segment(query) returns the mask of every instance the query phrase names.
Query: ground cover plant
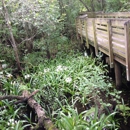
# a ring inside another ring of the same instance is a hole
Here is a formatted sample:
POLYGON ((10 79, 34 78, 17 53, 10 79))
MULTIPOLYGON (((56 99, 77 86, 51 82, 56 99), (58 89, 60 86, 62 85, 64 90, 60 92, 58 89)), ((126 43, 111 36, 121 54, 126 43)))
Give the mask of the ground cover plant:
MULTIPOLYGON (((42 62, 40 57, 39 60, 41 61, 35 64, 31 59, 29 55, 35 55, 33 54, 27 54, 25 55, 27 63, 25 68, 22 72, 20 76, 15 77, 9 73, 10 71, 3 69, 0 74, 1 78, 1 95, 5 94, 8 95, 21 95, 22 91, 25 90, 32 92, 38 89, 39 91, 34 97, 36 101, 40 104, 46 113, 49 118, 53 121, 56 127, 60 130, 90 130, 115 129, 119 128, 118 121, 114 118, 117 111, 115 106, 119 103, 120 96, 118 96, 120 92, 112 88, 109 77, 105 76, 106 68, 103 64, 99 64, 100 56, 94 59, 90 56, 85 56, 80 52, 75 50, 70 50, 66 53, 68 46, 71 47, 68 43, 63 45, 64 47, 64 51, 58 51, 56 57, 52 59, 44 59, 42 62)), ((0 103, 1 110, 0 115, 0 129, 25 129, 34 128, 37 123, 37 118, 33 111, 29 111, 25 104, 13 105, 15 100, 2 100, 0 103), (3 108, 7 105, 8 107, 3 108)))
POLYGON ((127 118, 129 118, 129 107, 126 107, 124 101, 120 99, 120 92, 113 88, 112 81, 106 75, 107 71, 105 66, 101 63, 101 55, 93 59, 91 56, 84 55, 79 50, 80 43, 79 39, 75 39, 76 35, 75 24, 75 20, 80 11, 103 11, 107 12, 120 11, 129 11, 129 4, 128 0, 85 0, 17 0, 1 0, 0 3, 0 130, 22 130, 37 129, 38 123, 38 117, 35 110, 29 107, 28 101, 30 98, 21 102, 17 103, 17 100, 13 96, 21 97, 24 91, 30 92, 30 95, 33 94, 32 98, 40 104, 46 114, 53 122, 55 126, 60 130, 106 130, 110 129, 115 130, 119 127, 118 122, 120 122, 114 118, 119 114, 123 118, 124 124, 127 123, 127 118), (2 95, 11 97, 4 100, 2 95))

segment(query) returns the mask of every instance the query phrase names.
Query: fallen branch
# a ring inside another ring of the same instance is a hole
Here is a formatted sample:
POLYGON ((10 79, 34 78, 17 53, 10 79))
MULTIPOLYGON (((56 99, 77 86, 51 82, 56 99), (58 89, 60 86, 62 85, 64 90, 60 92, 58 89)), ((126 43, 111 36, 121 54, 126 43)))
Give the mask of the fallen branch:
POLYGON ((38 90, 37 90, 32 93, 27 97, 22 96, 10 95, 0 96, 0 100, 5 100, 6 99, 11 100, 15 99, 20 100, 24 100, 25 101, 32 97, 38 92, 40 91, 38 90))
MULTIPOLYGON (((11 105, 16 105, 20 103, 26 102, 27 100, 31 98, 38 92, 40 91, 38 90, 37 90, 32 93, 27 97, 22 96, 10 95, 0 96, 0 100, 5 100, 6 99, 11 100, 16 99, 19 100, 15 102, 11 105)), ((0 110, 6 109, 8 106, 2 106, 4 107, 0 107, 0 110)))
POLYGON ((19 100, 23 100, 24 97, 22 96, 9 95, 4 95, 6 96, 0 96, 0 100, 5 100, 6 99, 11 100, 15 99, 19 100))
MULTIPOLYGON (((27 100, 28 105, 33 109, 34 109, 37 114, 38 118, 38 123, 36 127, 35 126, 34 130, 37 130, 42 128, 45 128, 47 130, 59 130, 56 128, 55 127, 50 119, 46 117, 45 113, 42 107, 32 98, 28 99, 30 100, 27 100)), ((29 96, 29 92, 27 91, 23 91, 23 95, 24 97, 28 97, 29 96)))
MULTIPOLYGON (((39 90, 37 90, 30 94, 27 90, 24 90, 22 96, 8 95, 4 96, 0 96, 0 100, 8 99, 9 100, 15 99, 19 100, 14 103, 11 105, 15 105, 23 102, 27 102, 28 105, 33 109, 34 109, 38 117, 38 123, 35 128, 32 129, 35 130, 43 129, 45 128, 47 130, 59 130, 56 128, 55 127, 51 120, 46 116, 44 111, 42 107, 32 98, 38 91, 39 93, 39 90)), ((0 108, 0 110, 7 108, 7 106, 4 106, 0 108)))

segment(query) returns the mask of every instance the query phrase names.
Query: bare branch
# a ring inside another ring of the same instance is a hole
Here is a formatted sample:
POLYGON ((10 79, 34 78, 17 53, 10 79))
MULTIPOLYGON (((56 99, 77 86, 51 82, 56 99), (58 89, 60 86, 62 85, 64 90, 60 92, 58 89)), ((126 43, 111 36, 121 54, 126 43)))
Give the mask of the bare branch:
POLYGON ((78 0, 86 7, 87 11, 90 11, 88 7, 83 0, 78 0))
MULTIPOLYGON (((29 106, 33 109, 34 109, 37 114, 38 118, 38 123, 34 129, 35 130, 39 129, 40 127, 41 129, 44 128, 47 130, 57 130, 59 129, 55 128, 54 124, 52 122, 49 118, 47 118, 43 109, 40 105, 41 104, 39 104, 32 98, 30 98, 27 102, 29 106)), ((27 91, 23 91, 23 96, 25 97, 30 97, 32 94, 35 94, 33 93, 29 96, 29 92, 27 91)))
POLYGON ((24 42, 32 40, 37 34, 38 33, 34 33, 36 34, 31 37, 27 39, 25 39, 21 42, 20 43, 20 44, 24 42))
POLYGON ((19 100, 23 100, 24 97, 22 96, 9 95, 4 95, 6 96, 0 96, 0 100, 5 100, 6 99, 11 100, 15 99, 19 100))

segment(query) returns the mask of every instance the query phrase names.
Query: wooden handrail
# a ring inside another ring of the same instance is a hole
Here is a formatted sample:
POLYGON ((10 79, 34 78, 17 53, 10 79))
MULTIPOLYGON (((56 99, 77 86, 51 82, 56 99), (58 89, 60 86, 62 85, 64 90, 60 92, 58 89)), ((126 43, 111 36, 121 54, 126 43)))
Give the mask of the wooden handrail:
POLYGON ((127 80, 130 81, 130 57, 129 59, 130 53, 130 21, 128 18, 130 17, 130 13, 126 14, 128 13, 124 12, 126 13, 120 13, 98 14, 97 16, 101 15, 104 16, 117 16, 114 18, 96 18, 82 17, 78 17, 76 21, 77 29, 77 34, 79 34, 81 38, 81 42, 86 41, 86 45, 88 49, 89 47, 89 40, 93 42, 93 44, 91 44, 95 49, 95 54, 98 54, 98 50, 106 54, 109 58, 110 63, 110 67, 113 68, 114 66, 114 61, 116 61, 123 65, 127 66, 126 67, 127 80), (121 19, 124 15, 125 19, 121 19))

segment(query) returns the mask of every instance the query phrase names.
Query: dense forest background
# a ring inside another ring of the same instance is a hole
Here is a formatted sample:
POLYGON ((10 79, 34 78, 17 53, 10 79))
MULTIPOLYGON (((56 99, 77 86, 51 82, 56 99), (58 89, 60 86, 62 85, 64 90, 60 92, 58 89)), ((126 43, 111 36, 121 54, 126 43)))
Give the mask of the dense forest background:
POLYGON ((130 4, 129 0, 1 0, 0 3, 0 96, 0 130, 32 130, 36 129, 57 130, 109 130, 107 129, 115 130, 120 128, 122 121, 127 127, 128 123, 129 113, 130 108, 125 105, 125 101, 120 97, 121 91, 115 90, 113 81, 106 75, 107 71, 106 66, 101 61, 102 54, 95 58, 90 57, 82 53, 85 50, 81 50, 79 39, 76 39, 76 34, 75 21, 80 12, 84 11, 91 12, 126 12, 130 11, 130 4), (29 100, 33 98, 36 100, 32 110, 29 100), (41 115, 40 118, 35 110, 39 110, 42 117, 43 124, 41 124, 41 115), (45 126, 50 120, 52 121, 50 125, 45 126), (119 116, 122 119, 119 121, 119 116), (44 112, 40 110, 43 108, 44 112), (25 89, 27 93, 25 95, 25 89))
POLYGON ((66 40, 63 38, 69 38, 69 37, 73 38, 75 35, 75 19, 78 15, 79 12, 84 11, 92 12, 97 11, 109 12, 124 11, 129 11, 130 5, 129 1, 127 0, 74 0, 55 0, 43 1, 39 0, 35 1, 33 0, 27 1, 17 0, 19 1, 11 0, 4 0, 0 2, 1 9, 0 7, 0 40, 1 46, 11 45, 12 46, 14 50, 14 59, 11 57, 11 60, 14 60, 17 62, 18 69, 21 69, 20 62, 20 56, 23 54, 17 54, 19 50, 19 53, 23 50, 29 52, 33 51, 34 42, 37 39, 42 38, 46 41, 40 45, 39 43, 35 43, 38 45, 36 46, 42 46, 47 53, 47 56, 50 57, 51 53, 50 55, 49 48, 56 45, 53 45, 57 42, 62 42, 59 40, 66 40))

